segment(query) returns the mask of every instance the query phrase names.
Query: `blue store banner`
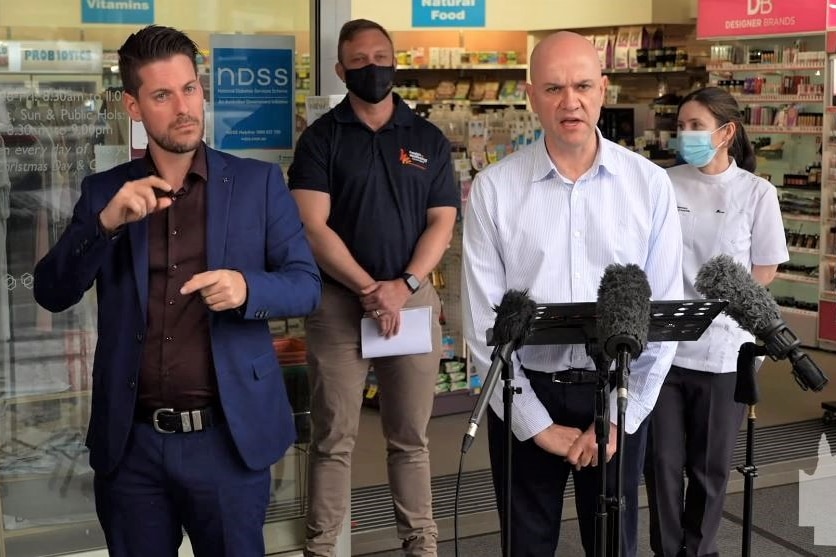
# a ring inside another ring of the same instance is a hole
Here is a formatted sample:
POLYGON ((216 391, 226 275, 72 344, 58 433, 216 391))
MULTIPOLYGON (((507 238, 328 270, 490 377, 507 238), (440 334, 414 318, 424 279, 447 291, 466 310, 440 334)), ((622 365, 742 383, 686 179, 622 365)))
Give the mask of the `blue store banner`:
POLYGON ((486 0, 412 0, 412 27, 485 27, 486 0))
MULTIPOLYGON (((211 40, 211 62, 212 72, 211 105, 213 112, 213 147, 226 151, 255 150, 262 151, 260 158, 273 159, 262 150, 293 150, 295 115, 294 37, 278 36, 212 35, 211 40)), ((259 156, 253 152, 245 156, 259 156)))
POLYGON ((82 14, 82 23, 132 24, 154 24, 154 0, 81 0, 82 14))

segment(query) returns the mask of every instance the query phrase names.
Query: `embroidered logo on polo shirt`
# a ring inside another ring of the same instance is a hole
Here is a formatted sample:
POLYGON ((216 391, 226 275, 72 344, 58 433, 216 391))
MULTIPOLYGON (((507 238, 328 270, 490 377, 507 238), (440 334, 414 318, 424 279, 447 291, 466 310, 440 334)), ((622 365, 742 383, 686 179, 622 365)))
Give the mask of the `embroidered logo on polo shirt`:
POLYGON ((422 170, 426 170, 426 167, 428 160, 424 155, 415 151, 407 150, 401 147, 399 157, 401 164, 414 166, 422 170))

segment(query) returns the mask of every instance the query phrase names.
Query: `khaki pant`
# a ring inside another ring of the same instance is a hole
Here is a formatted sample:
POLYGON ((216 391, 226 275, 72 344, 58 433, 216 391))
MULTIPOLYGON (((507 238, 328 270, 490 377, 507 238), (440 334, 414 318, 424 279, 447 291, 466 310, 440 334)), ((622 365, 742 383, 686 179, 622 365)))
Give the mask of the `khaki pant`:
MULTIPOLYGON (((351 457, 356 441, 364 387, 370 362, 361 357, 359 324, 364 312, 356 295, 340 287, 325 283, 320 307, 305 320, 311 393, 312 438, 305 551, 308 556, 331 556, 343 521, 350 495, 351 457)), ((403 541, 404 552, 410 556, 436 556, 437 528, 432 515, 431 477, 427 436, 426 432, 432 408, 441 350, 440 303, 437 293, 426 281, 407 302, 406 307, 429 306, 433 308, 433 353, 372 359, 380 390, 380 414, 383 434, 386 440, 388 480, 393 500, 398 534, 403 541)))

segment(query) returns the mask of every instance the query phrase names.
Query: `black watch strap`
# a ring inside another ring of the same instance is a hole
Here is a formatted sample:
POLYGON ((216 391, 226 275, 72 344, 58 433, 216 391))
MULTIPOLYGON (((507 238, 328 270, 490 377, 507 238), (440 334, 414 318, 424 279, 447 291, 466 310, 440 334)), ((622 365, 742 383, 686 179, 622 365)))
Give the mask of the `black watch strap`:
POLYGON ((406 284, 410 292, 413 294, 418 290, 420 286, 420 282, 416 276, 410 273, 403 273, 402 278, 406 284))

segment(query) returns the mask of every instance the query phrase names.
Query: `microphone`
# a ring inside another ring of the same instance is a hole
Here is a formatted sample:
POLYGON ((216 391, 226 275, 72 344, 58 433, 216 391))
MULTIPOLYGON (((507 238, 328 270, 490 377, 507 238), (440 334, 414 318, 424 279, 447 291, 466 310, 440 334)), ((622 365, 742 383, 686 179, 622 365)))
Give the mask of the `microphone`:
POLYGON ((632 359, 636 359, 646 347, 650 317, 650 302, 651 290, 645 273, 638 265, 632 264, 625 265, 611 264, 605 270, 598 289, 597 314, 597 335, 604 351, 610 358, 615 359, 621 354, 628 354, 632 359))
POLYGON ((618 264, 610 264, 605 270, 599 285, 596 309, 597 316, 596 325, 599 344, 608 358, 616 360, 617 410, 621 416, 626 410, 628 390, 627 385, 628 365, 629 359, 636 359, 646 347, 649 327, 651 290, 645 272, 635 264, 622 265, 618 264))
POLYGON ((487 408, 490 397, 500 375, 500 371, 503 367, 512 365, 511 358, 513 353, 529 334, 532 321, 536 312, 536 304, 527 296, 527 291, 507 290, 504 295, 499 305, 493 308, 497 315, 492 332, 491 344, 495 345, 491 358, 491 363, 480 393, 469 420, 468 428, 463 440, 461 452, 466 453, 472 444, 480 422, 487 408))
POLYGON ((799 347, 801 342, 781 318, 780 309, 767 288, 753 280, 748 270, 728 255, 722 254, 711 259, 703 265, 697 275, 695 286, 697 291, 706 298, 720 298, 729 302, 724 311, 730 317, 742 328, 752 334, 763 342, 766 353, 773 360, 789 359, 792 364, 794 378, 803 390, 819 391, 828 383, 828 379, 817 365, 799 347))

